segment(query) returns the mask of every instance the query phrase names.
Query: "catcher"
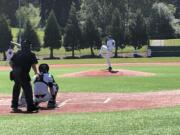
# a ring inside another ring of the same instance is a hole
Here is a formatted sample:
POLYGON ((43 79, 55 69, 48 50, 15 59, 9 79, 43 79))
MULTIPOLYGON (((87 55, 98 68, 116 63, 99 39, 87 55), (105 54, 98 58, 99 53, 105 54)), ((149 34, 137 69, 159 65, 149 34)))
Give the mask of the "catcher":
MULTIPOLYGON (((34 77, 34 102, 37 107, 39 107, 39 104, 43 102, 48 102, 47 107, 50 108, 56 108, 56 99, 57 93, 59 89, 59 87, 57 83, 55 81, 53 77, 49 72, 49 68, 48 64, 40 64, 39 67, 39 75, 34 77)), ((20 100, 20 106, 24 107, 26 103, 24 101, 23 93, 20 100)))
POLYGON ((47 102, 48 100, 48 104, 47 107, 50 108, 55 108, 56 106, 56 98, 58 90, 59 90, 59 86, 58 85, 55 81, 53 77, 49 72, 49 66, 46 64, 42 64, 40 65, 39 66, 39 76, 36 76, 34 80, 34 99, 35 105, 40 106, 38 105, 42 102, 47 102))

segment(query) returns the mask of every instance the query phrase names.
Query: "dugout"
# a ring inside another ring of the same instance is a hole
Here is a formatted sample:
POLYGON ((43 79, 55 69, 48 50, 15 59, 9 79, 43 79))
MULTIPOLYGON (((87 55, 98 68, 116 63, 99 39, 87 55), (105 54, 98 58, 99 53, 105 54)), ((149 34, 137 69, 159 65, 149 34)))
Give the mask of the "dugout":
POLYGON ((152 50, 151 51, 151 57, 179 57, 180 55, 180 42, 179 44, 178 39, 173 39, 175 40, 153 40, 151 41, 149 47, 148 45, 148 49, 152 50))

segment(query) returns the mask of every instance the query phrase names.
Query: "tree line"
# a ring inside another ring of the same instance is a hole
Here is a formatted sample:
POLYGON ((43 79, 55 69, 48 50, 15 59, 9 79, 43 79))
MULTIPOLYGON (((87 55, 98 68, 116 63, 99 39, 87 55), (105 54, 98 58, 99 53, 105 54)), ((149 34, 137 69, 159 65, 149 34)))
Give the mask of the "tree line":
POLYGON ((72 51, 72 56, 75 57, 74 51, 78 49, 85 49, 89 48, 91 51, 91 55, 94 56, 94 49, 99 49, 101 45, 105 43, 105 37, 111 34, 116 41, 115 57, 118 57, 118 48, 122 49, 129 45, 133 46, 135 50, 139 49, 148 44, 149 39, 163 39, 178 38, 180 34, 180 0, 52 0, 21 0, 21 6, 19 9, 19 0, 0 0, 0 35, 7 35, 7 38, 0 36, 0 52, 5 52, 9 46, 9 43, 12 38, 10 27, 21 27, 22 31, 18 37, 29 39, 33 42, 33 51, 39 51, 41 47, 48 47, 50 51, 50 58, 53 58, 53 50, 61 48, 63 46, 66 51, 72 51), (41 45, 36 31, 37 27, 44 30, 44 36, 43 45, 41 45))

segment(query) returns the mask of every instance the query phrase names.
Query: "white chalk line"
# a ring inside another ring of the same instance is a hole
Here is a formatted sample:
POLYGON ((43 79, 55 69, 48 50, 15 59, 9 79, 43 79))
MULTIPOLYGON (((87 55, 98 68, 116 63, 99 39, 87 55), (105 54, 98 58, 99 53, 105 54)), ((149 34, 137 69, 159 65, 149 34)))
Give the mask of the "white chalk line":
POLYGON ((62 107, 68 103, 68 102, 72 100, 73 99, 68 99, 66 100, 59 105, 58 104, 58 108, 62 107))
POLYGON ((105 100, 100 102, 99 101, 89 101, 89 102, 87 102, 85 101, 85 102, 83 101, 83 102, 69 102, 69 101, 75 100, 76 101, 76 99, 68 99, 61 103, 58 107, 63 107, 64 105, 69 104, 73 105, 73 104, 106 104, 109 103, 112 100, 112 98, 107 98, 107 99, 105 99, 105 100), (69 103, 68 102, 69 102, 69 103))
POLYGON ((3 106, 9 106, 11 103, 11 99, 0 99, 0 105, 3 106))
POLYGON ((111 101, 111 98, 107 98, 103 103, 106 104, 111 101))
POLYGON ((104 104, 104 102, 97 102, 93 101, 91 102, 76 102, 72 103, 74 102, 68 103, 66 104, 104 104))
MULTIPOLYGON (((72 101, 72 99, 68 99, 64 101, 60 104, 59 103, 58 108, 65 106, 67 104, 105 104, 109 103, 112 99, 113 98, 108 98, 103 101, 101 102, 96 101, 92 101, 86 102, 87 101, 83 102, 73 102, 69 103, 67 102, 72 101)), ((11 99, 0 99, 0 106, 5 106, 10 105, 11 101, 11 99)), ((59 102, 58 100, 57 102, 59 102)))

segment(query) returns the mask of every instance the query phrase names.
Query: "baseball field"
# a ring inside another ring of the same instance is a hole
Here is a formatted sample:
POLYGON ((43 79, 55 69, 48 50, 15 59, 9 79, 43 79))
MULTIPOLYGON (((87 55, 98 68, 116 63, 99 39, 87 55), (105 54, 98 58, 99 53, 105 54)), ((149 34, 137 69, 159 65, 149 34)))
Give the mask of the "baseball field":
MULTIPOLYGON (((114 72, 110 73, 106 71, 106 67, 104 59, 86 59, 64 60, 48 60, 46 61, 40 60, 39 63, 48 63, 50 66, 50 71, 61 88, 57 98, 58 107, 53 110, 45 110, 45 104, 41 104, 44 108, 37 113, 30 114, 22 113, 18 114, 10 113, 10 103, 13 83, 9 79, 9 73, 10 69, 6 64, 6 62, 0 62, 0 130, 2 135, 55 135, 180 135, 180 74, 180 58, 171 57, 173 58, 137 58, 112 59, 113 67, 114 72)), ((33 78, 33 73, 31 75, 33 78)))

